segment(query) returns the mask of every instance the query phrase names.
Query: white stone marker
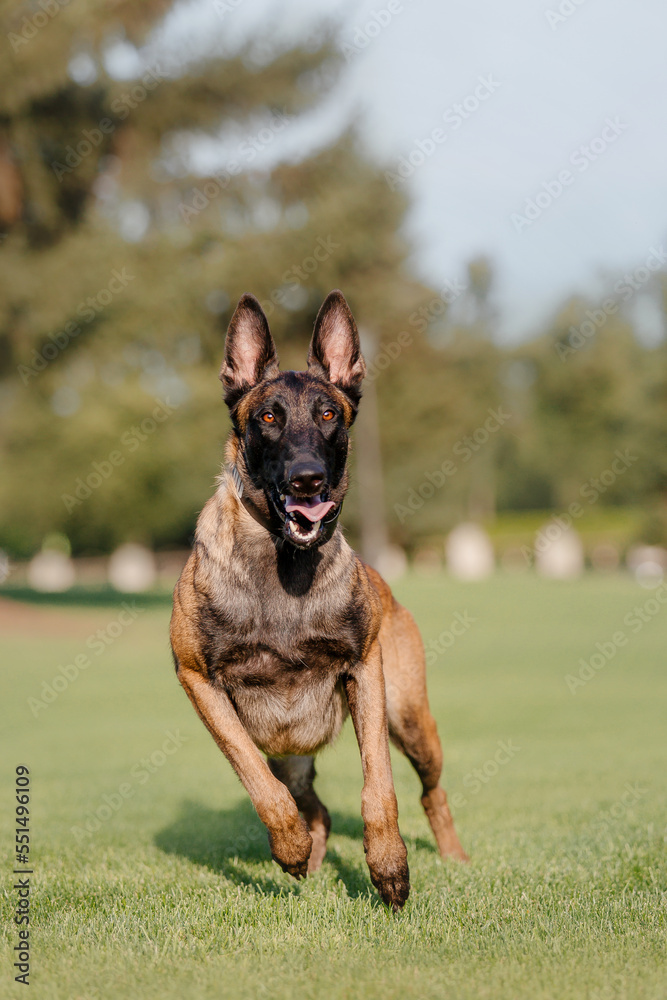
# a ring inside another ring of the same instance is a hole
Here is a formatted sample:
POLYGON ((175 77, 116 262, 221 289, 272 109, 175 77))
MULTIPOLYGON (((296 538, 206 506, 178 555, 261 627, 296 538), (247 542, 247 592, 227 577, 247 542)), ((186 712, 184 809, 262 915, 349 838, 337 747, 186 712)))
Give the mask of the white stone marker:
POLYGON ((27 577, 29 585, 34 589, 41 592, 50 593, 65 592, 75 583, 75 570, 71 559, 65 553, 52 549, 45 549, 33 557, 28 566, 27 577))
POLYGON ((114 588, 122 592, 136 593, 145 591, 154 585, 157 573, 154 555, 149 549, 137 544, 128 543, 119 547, 112 555, 109 561, 108 572, 109 581, 114 588))
POLYGON ((583 546, 579 535, 573 528, 562 529, 555 521, 544 526, 539 530, 535 544, 535 566, 538 574, 546 578, 566 580, 575 579, 581 575, 584 569, 584 557, 583 546))
POLYGON ((495 563, 493 547, 488 535, 481 527, 473 523, 462 523, 452 530, 447 539, 445 547, 447 568, 450 574, 458 579, 470 581, 482 580, 493 574, 495 563))

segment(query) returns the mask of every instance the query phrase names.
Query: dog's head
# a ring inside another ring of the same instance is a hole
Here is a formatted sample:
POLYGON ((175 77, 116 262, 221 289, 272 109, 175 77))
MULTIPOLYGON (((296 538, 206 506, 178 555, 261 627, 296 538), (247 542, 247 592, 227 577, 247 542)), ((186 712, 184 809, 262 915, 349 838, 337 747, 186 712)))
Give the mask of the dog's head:
POLYGON ((236 463, 246 498, 259 512, 272 531, 297 548, 308 549, 320 545, 332 536, 348 485, 347 469, 348 432, 356 416, 366 369, 354 320, 343 294, 336 289, 327 296, 317 317, 308 353, 307 371, 280 371, 275 347, 263 309, 253 295, 245 294, 240 300, 228 328, 223 366, 220 374, 237 441, 236 463))

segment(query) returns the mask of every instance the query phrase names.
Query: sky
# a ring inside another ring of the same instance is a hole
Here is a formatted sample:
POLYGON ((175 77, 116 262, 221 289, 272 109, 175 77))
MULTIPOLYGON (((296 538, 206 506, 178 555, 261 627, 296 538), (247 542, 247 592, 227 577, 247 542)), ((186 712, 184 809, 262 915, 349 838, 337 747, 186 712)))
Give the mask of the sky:
MULTIPOLYGON (((495 273, 494 294, 503 341, 516 341, 536 333, 571 293, 602 297, 618 277, 657 260, 667 237, 667 64, 664 47, 667 30, 667 8, 661 0, 504 0, 376 0, 372 2, 332 0, 191 0, 178 6, 162 28, 160 43, 180 47, 221 41, 231 49, 270 28, 271 37, 291 42, 313 35, 324 16, 336 19, 345 66, 342 76, 322 106, 293 125, 266 156, 285 158, 306 155, 332 139, 354 117, 370 155, 388 167, 388 182, 408 192, 412 203, 404 230, 412 247, 411 267, 437 289, 464 276, 466 262, 481 253, 491 258, 495 273)), ((640 334, 650 343, 663 332, 656 297, 648 281, 631 299, 640 334)), ((198 152, 202 170, 225 161, 225 139, 203 143, 198 152)))

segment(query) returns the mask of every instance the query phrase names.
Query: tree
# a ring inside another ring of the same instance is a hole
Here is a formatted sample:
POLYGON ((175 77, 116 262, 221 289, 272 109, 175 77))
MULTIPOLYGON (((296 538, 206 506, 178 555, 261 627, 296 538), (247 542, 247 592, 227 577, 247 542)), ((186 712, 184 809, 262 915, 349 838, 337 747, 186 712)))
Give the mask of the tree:
MULTIPOLYGON (((303 367, 307 337, 321 300, 332 287, 342 286, 359 316, 371 316, 380 341, 394 337, 399 316, 415 307, 426 291, 402 272, 407 249, 398 234, 406 203, 363 156, 352 130, 322 152, 268 169, 254 167, 260 152, 327 93, 339 66, 330 37, 257 61, 254 43, 231 55, 210 54, 193 65, 147 60, 145 42, 168 5, 91 4, 64 8, 13 53, 18 86, 12 86, 7 69, 0 101, 0 166, 11 179, 4 202, 0 308, 1 392, 3 415, 0 543, 16 554, 32 553, 49 530, 68 534, 76 551, 107 551, 122 540, 137 539, 156 545, 187 543, 197 512, 210 489, 228 425, 214 385, 226 325, 238 295, 250 289, 264 302, 285 364, 303 367), (219 133, 233 134, 231 158, 214 176, 198 176, 188 156, 197 135, 219 133), (105 51, 121 29, 144 64, 134 80, 117 80, 105 68, 105 51)), ((18 23, 6 4, 4 11, 10 46, 17 30, 31 35, 34 19, 18 23)))

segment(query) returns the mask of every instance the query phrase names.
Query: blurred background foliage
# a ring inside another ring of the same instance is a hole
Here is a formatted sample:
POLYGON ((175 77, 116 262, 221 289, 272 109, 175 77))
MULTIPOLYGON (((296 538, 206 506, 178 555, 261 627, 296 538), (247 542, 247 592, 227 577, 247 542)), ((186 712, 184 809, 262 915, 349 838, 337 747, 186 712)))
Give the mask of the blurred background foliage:
MULTIPOLYGON (((617 449, 637 457, 600 496, 599 507, 633 512, 621 519, 628 533, 649 542, 667 542, 667 342, 648 349, 638 338, 622 305, 574 350, 571 336, 601 304, 572 297, 531 341, 507 347, 496 338, 493 261, 479 256, 456 289, 429 288, 415 276, 403 223, 409 204, 405 189, 392 190, 352 122, 326 149, 278 159, 270 169, 254 166, 255 154, 321 105, 344 68, 334 26, 325 25, 296 48, 272 45, 271 32, 236 51, 215 50, 201 58, 157 50, 148 43, 171 4, 80 1, 61 8, 43 31, 29 8, 2 2, 0 90, 0 544, 14 558, 30 556, 53 530, 67 534, 75 553, 105 553, 127 540, 164 548, 188 545, 198 511, 211 492, 229 425, 216 380, 227 322, 240 294, 250 290, 264 303, 284 367, 302 367, 316 311, 330 288, 342 287, 362 328, 371 369, 383 466, 383 492, 389 536, 410 550, 443 534, 464 516, 492 522, 499 513, 565 509, 581 499, 582 486, 609 468, 617 449), (394 511, 448 458, 458 471, 421 509, 401 519, 394 511), (221 137, 229 151, 228 170, 208 178, 197 169, 190 150, 202 136, 221 137), (143 66, 132 79, 110 74, 106 53, 117 44, 132 47, 143 66), (498 430, 468 456, 466 440, 484 426, 491 410, 508 415, 498 430), (170 416, 152 423, 151 413, 166 402, 170 416), (110 454, 122 456, 107 477, 110 454)), ((354 487, 345 510, 353 542, 359 531, 359 495, 354 487)), ((660 270, 650 281, 664 305, 665 275, 660 270)))

